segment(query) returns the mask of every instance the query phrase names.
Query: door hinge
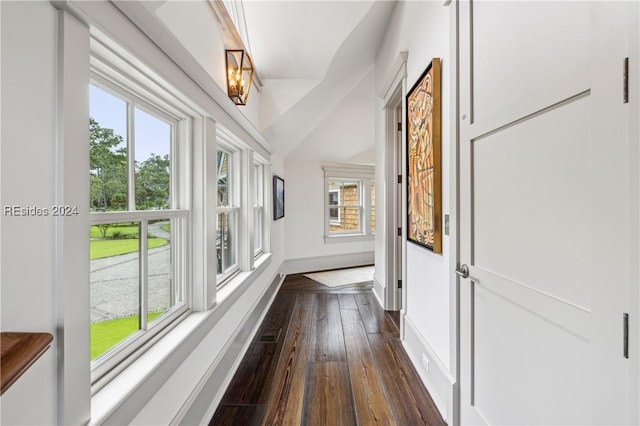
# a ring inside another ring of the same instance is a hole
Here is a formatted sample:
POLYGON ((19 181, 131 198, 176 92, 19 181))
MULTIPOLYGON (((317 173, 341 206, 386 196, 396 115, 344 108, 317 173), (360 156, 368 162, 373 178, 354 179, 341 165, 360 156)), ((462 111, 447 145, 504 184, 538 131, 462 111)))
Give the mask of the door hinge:
POLYGON ((397 179, 397 183, 400 184, 402 183, 402 175, 398 175, 397 179))
POLYGON ((397 123, 397 130, 400 131, 402 130, 402 123, 397 123))
POLYGON ((398 280, 398 289, 402 289, 402 280, 398 280))
POLYGON ((398 227, 400 228, 397 228, 397 236, 402 236, 402 228, 398 227))
POLYGON ((625 359, 629 359, 629 344, 628 340, 629 324, 629 317, 628 313, 623 313, 623 355, 625 359))
POLYGON ((629 62, 629 58, 625 58, 623 66, 623 103, 628 103, 629 99, 628 90, 629 92, 628 84, 629 62))

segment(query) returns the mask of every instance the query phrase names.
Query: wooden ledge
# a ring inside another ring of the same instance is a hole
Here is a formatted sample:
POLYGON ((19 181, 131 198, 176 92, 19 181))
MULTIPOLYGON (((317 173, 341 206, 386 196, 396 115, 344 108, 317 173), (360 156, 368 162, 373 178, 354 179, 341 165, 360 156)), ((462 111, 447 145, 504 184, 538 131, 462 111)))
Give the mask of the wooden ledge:
POLYGON ((54 337, 48 333, 2 332, 0 346, 0 380, 1 384, 0 391, 1 396, 49 347, 54 337))

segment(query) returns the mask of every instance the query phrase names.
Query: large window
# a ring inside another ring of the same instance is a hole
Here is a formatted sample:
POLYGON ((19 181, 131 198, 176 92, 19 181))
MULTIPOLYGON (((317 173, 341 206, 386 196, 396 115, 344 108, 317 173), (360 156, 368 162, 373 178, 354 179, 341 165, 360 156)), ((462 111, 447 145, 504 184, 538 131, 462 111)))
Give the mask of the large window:
POLYGON ((188 210, 181 206, 179 194, 182 187, 177 170, 179 145, 177 127, 180 119, 131 92, 97 76, 90 87, 90 230, 90 280, 91 356, 95 377, 106 372, 147 341, 188 308, 185 280, 185 233, 188 210))
POLYGON ((217 152, 217 198, 216 231, 217 269, 218 273, 217 280, 218 285, 222 284, 228 277, 238 271, 238 217, 239 209, 237 199, 239 184, 236 171, 236 158, 238 153, 226 148, 219 148, 217 152))
POLYGON ((375 228, 375 188, 373 167, 363 166, 332 166, 323 168, 325 173, 325 230, 326 240, 330 241, 332 237, 361 237, 370 238, 375 228))

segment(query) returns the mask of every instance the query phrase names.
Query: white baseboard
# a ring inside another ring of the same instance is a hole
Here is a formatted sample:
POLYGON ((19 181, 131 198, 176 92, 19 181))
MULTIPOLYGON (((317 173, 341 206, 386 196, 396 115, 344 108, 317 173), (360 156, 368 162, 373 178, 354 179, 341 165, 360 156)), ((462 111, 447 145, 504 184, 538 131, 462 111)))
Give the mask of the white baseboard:
POLYGON ((451 376, 448 370, 437 355, 433 349, 418 330, 413 322, 405 315, 403 315, 404 331, 402 342, 405 349, 425 386, 426 386, 434 402, 444 419, 448 421, 453 418, 452 414, 455 389, 455 381, 451 376), (423 363, 423 355, 429 360, 428 372, 423 363))
POLYGON ((364 252, 324 256, 289 259, 285 260, 283 270, 287 274, 293 274, 311 272, 369 265, 373 265, 375 260, 373 251, 369 252, 364 252))
POLYGON ((385 286, 383 282, 374 271, 373 280, 373 292, 375 296, 380 304, 380 305, 384 310, 385 304, 384 306, 385 294, 385 286))

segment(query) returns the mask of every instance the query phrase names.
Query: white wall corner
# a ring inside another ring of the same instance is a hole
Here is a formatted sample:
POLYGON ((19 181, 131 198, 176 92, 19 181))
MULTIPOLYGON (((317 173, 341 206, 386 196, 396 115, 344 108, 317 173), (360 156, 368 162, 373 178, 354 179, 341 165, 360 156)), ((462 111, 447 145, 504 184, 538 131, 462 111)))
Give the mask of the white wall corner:
POLYGON ((402 341, 403 346, 417 371, 422 381, 428 390, 435 404, 445 421, 450 422, 453 417, 454 398, 456 390, 456 383, 449 371, 431 346, 417 328, 415 324, 410 320, 408 316, 403 315, 404 325, 404 337, 402 341), (428 368, 423 361, 425 357, 428 362, 428 368))

